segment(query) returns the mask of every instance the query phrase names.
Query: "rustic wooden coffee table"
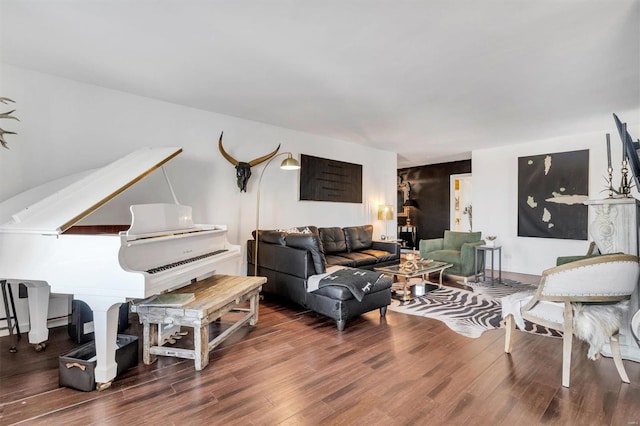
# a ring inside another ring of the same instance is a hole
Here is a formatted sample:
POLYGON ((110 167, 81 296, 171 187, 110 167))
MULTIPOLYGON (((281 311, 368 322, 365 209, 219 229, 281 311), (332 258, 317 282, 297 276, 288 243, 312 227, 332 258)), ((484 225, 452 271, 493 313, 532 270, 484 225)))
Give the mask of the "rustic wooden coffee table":
POLYGON ((143 325, 143 362, 148 365, 155 361, 157 355, 194 359, 196 370, 201 370, 209 364, 209 352, 223 341, 233 332, 245 324, 255 325, 258 320, 259 294, 261 287, 266 281, 266 277, 215 275, 209 278, 196 282, 162 295, 194 294, 192 300, 180 306, 174 306, 139 303, 133 304, 131 310, 137 313, 143 325), (162 335, 162 327, 179 326, 192 327, 194 331, 194 350, 163 346, 166 342, 162 335), (223 332, 209 341, 209 324, 229 312, 242 312, 246 314, 223 332), (249 308, 241 308, 237 306, 249 300, 249 308))
POLYGON ((394 277, 395 282, 399 276, 403 278, 402 285, 402 295, 398 298, 404 301, 412 299, 410 287, 417 284, 409 282, 409 278, 422 277, 424 282, 429 283, 429 275, 433 273, 439 273, 439 279, 438 288, 442 288, 442 279, 444 270, 453 266, 453 264, 436 261, 423 261, 409 262, 403 264, 385 267, 375 268, 376 271, 385 273, 394 277))

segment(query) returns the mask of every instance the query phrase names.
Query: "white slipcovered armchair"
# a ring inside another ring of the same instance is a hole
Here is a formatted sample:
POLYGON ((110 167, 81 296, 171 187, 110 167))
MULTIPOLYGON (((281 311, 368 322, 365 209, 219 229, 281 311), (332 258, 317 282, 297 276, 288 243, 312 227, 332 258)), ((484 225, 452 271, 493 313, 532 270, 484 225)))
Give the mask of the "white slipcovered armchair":
POLYGON ((628 384, 629 380, 623 365, 617 336, 621 320, 621 310, 626 306, 615 303, 628 299, 637 286, 640 273, 640 265, 636 256, 619 254, 594 257, 565 264, 544 271, 536 293, 517 293, 502 299, 502 314, 506 324, 505 353, 511 353, 513 333, 516 324, 524 330, 524 319, 563 332, 563 356, 562 385, 569 388, 572 341, 573 334, 590 343, 589 358, 594 359, 598 357, 603 344, 610 343, 613 358, 621 379, 628 384))
POLYGON ((632 318, 631 324, 631 328, 635 339, 639 346, 640 346, 640 310, 636 312, 632 318))

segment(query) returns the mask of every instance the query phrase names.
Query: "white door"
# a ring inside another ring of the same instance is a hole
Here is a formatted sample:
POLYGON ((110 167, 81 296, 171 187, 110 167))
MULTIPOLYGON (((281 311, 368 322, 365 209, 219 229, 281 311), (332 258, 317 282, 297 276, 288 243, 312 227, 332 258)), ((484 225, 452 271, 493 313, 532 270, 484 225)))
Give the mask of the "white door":
POLYGON ((467 232, 472 231, 472 174, 469 173, 465 174, 450 175, 450 230, 456 231, 467 232))

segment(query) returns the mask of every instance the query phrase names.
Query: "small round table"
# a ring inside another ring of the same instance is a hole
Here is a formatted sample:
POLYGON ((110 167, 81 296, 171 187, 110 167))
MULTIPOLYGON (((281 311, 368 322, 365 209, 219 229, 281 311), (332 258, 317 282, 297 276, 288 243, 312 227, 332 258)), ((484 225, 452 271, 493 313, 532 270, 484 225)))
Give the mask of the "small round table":
MULTIPOLYGON (((478 246, 474 246, 475 251, 474 262, 474 266, 475 282, 478 282, 478 276, 480 275, 478 272, 478 252, 482 250, 485 254, 485 260, 487 252, 491 252, 491 282, 495 284, 494 269, 494 254, 496 250, 498 253, 498 283, 501 283, 501 246, 493 246, 482 245, 478 246)), ((486 278, 485 268, 483 268, 482 272, 483 282, 486 278)))

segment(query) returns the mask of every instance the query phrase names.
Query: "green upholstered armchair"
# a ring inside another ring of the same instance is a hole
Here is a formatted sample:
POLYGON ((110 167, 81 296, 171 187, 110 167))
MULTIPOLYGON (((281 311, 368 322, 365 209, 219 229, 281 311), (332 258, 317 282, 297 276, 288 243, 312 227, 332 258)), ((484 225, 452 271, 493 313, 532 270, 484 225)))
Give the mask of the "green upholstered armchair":
MULTIPOLYGON (((467 282, 468 277, 475 275, 474 267, 475 253, 474 246, 482 245, 486 242, 481 239, 481 232, 458 232, 445 230, 443 238, 420 240, 419 246, 421 258, 430 259, 454 264, 444 272, 447 274, 461 276, 467 282)), ((484 252, 478 252, 478 271, 482 270, 484 266, 484 252)))
POLYGON ((564 265, 564 264, 600 255, 599 250, 594 241, 592 241, 589 246, 585 255, 563 256, 557 258, 556 262, 556 266, 564 265))

